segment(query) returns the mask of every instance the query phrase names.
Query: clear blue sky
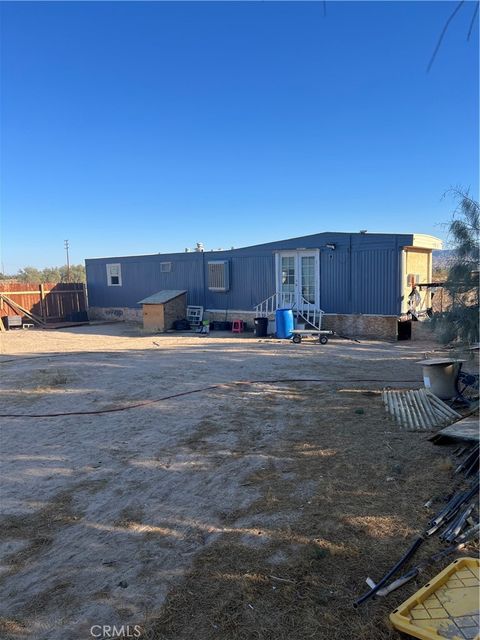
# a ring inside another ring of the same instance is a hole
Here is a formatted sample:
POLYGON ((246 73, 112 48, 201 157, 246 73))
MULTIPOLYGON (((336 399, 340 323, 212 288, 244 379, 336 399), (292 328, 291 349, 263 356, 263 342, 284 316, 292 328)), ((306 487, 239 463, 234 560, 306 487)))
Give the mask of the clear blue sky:
POLYGON ((450 186, 465 185, 478 195, 478 24, 468 43, 466 36, 475 5, 467 1, 452 23, 430 74, 425 70, 442 27, 457 2, 328 2, 325 18, 322 3, 280 2, 145 2, 1 2, 2 53, 1 190, 3 266, 8 273, 28 264, 39 267, 64 263, 63 240, 69 238, 73 263, 88 257, 178 251, 203 240, 206 248, 235 247, 323 231, 401 231, 442 235, 453 204, 441 196, 450 186))

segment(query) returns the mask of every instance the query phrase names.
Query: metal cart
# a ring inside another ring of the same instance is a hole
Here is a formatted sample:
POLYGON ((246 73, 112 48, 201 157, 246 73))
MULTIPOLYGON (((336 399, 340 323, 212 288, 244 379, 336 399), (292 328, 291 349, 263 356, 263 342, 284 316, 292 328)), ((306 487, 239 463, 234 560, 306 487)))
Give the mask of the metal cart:
POLYGON ((302 338, 307 336, 314 337, 318 337, 319 343, 324 345, 328 343, 329 337, 333 336, 335 333, 334 331, 326 330, 312 330, 300 329, 291 330, 293 335, 292 342, 296 344, 300 344, 302 342, 302 338))

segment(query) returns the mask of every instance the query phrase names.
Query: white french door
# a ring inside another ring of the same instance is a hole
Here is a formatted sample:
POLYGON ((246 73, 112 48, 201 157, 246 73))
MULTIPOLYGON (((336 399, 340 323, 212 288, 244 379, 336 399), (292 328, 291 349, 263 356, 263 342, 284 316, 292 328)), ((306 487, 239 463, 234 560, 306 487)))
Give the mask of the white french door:
POLYGON ((276 279, 277 285, 276 290, 280 306, 288 306, 294 303, 299 309, 304 305, 304 300, 315 308, 320 309, 319 282, 319 251, 300 251, 282 252, 276 253, 276 279))

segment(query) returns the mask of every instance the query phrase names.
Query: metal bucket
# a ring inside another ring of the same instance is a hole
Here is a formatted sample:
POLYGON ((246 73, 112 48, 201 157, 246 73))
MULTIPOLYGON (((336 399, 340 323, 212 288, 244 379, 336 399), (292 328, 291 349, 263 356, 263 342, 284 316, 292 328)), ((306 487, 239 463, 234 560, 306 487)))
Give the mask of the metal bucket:
POLYGON ((431 391, 434 395, 443 400, 447 400, 457 396, 457 380, 462 364, 463 360, 445 359, 432 359, 419 362, 422 366, 424 386, 431 391))

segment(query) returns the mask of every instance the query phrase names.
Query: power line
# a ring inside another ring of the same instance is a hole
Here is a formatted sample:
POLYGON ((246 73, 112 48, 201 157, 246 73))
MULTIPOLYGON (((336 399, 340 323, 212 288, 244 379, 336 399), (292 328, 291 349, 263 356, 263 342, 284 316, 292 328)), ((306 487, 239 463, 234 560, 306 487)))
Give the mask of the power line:
POLYGON ((451 22, 460 9, 464 3, 464 0, 461 0, 455 8, 447 20, 440 35, 433 53, 429 63, 427 67, 427 73, 429 72, 432 66, 447 30, 451 22))
POLYGON ((467 36, 467 41, 469 41, 478 14, 479 8, 479 2, 476 2, 476 4, 474 12, 472 18, 467 36))

